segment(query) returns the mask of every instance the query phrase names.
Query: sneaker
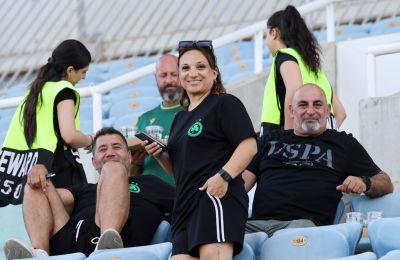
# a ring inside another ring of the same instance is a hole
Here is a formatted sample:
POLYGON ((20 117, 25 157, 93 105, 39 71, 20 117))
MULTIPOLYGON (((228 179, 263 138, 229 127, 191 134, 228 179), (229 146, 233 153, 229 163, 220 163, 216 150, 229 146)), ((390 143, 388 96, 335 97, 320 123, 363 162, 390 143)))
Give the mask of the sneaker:
POLYGON ((10 239, 5 242, 3 249, 7 260, 16 259, 26 258, 39 257, 49 256, 47 252, 45 250, 39 249, 34 249, 33 247, 29 246, 18 240, 14 239, 10 239))
POLYGON ((95 250, 109 249, 122 248, 123 248, 123 243, 122 239, 120 235, 116 230, 112 229, 106 229, 100 237, 95 250))

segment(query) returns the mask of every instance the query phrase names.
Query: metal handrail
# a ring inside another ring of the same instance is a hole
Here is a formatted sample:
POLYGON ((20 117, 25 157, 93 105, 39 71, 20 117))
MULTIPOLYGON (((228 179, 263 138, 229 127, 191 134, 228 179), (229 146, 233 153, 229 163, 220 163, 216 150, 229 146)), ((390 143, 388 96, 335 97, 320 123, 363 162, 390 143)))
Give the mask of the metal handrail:
MULTIPOLYGON (((79 92, 83 97, 88 96, 93 96, 93 129, 96 130, 102 127, 101 106, 102 103, 101 98, 101 94, 109 91, 117 87, 155 72, 155 65, 154 63, 138 69, 113 79, 99 84, 100 85, 78 89, 79 92)), ((265 21, 261 21, 254 24, 218 38, 213 41, 215 48, 246 38, 253 36, 255 45, 255 67, 255 73, 261 72, 262 66, 262 48, 263 32, 265 29, 265 21)), ((302 6, 298 8, 299 12, 303 14, 306 14, 322 8, 326 8, 327 12, 333 12, 333 4, 344 0, 321 0, 314 2, 302 6)), ((18 105, 22 98, 21 96, 16 98, 5 99, 0 102, 0 108, 12 107, 18 105)), ((327 31, 334 31, 334 21, 327 21, 327 31)), ((333 36, 327 33, 328 41, 330 38, 334 38, 334 33, 333 36)), ((327 15, 327 19, 332 19, 334 15, 327 15)))
MULTIPOLYGON (((102 127, 102 94, 129 82, 154 73, 155 71, 155 63, 151 64, 94 86, 77 89, 82 97, 93 96, 93 130, 96 131, 102 127)), ((255 66, 255 73, 261 72, 262 66, 262 48, 263 34, 266 25, 265 21, 261 21, 254 24, 217 38, 212 41, 215 48, 240 40, 253 37, 255 48, 254 54, 255 66)), ((320 9, 325 8, 326 12, 327 38, 328 41, 334 41, 334 29, 335 25, 334 20, 334 11, 333 4, 344 1, 345 0, 319 0, 300 6, 298 9, 301 14, 304 15, 320 9)), ((23 97, 17 97, 0 100, 0 108, 5 108, 17 106, 23 97)))

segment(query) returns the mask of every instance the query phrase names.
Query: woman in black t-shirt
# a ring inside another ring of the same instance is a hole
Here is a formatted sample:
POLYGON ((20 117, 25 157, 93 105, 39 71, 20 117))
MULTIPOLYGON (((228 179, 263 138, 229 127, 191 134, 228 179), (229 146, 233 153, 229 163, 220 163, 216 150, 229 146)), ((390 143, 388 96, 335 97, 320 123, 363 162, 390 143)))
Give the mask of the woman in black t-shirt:
POLYGON ((191 256, 195 257, 208 256, 215 260, 218 254, 223 258, 230 258, 241 251, 244 237, 244 227, 247 217, 248 199, 240 175, 256 152, 256 144, 255 133, 250 119, 242 103, 234 96, 226 94, 216 62, 211 41, 180 41, 179 46, 179 73, 180 81, 184 91, 181 101, 183 110, 176 115, 171 128, 168 144, 168 152, 162 152, 161 148, 155 143, 149 144, 145 143, 147 152, 153 155, 165 169, 174 174, 176 181, 176 192, 174 208, 172 216, 172 259, 182 256, 191 256))

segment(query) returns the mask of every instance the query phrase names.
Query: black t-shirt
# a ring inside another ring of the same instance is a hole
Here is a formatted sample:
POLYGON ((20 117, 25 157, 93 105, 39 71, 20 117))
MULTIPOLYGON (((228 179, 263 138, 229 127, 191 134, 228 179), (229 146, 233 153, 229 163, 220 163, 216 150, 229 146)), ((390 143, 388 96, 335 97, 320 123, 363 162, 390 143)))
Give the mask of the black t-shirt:
POLYGON ((277 130, 264 134, 258 142, 258 153, 247 168, 257 176, 257 185, 253 205, 253 214, 252 219, 272 219, 281 220, 308 219, 319 225, 326 225, 332 223, 338 203, 342 195, 340 191, 336 191, 336 186, 341 184, 347 176, 373 176, 380 171, 366 151, 352 135, 334 130, 327 130, 318 137, 304 137, 296 136, 292 130, 277 130))
MULTIPOLYGON (((129 177, 129 183, 130 199, 129 217, 121 232, 121 236, 126 247, 139 246, 146 245, 150 243, 153 236, 160 223, 165 217, 166 214, 170 215, 173 205, 174 192, 173 188, 156 177, 149 175, 140 175, 142 176, 129 177)), ((74 186, 69 189, 73 194, 75 202, 73 214, 71 214, 70 225, 75 226, 82 220, 95 221, 96 201, 96 194, 97 184, 83 184, 74 186)))
MULTIPOLYGON (((156 177, 151 175, 141 175, 137 176, 129 177, 130 203, 130 213, 137 225, 138 229, 143 230, 139 227, 146 227, 146 222, 153 223, 160 223, 166 214, 170 214, 173 206, 174 192, 173 188, 156 177)), ((96 207, 96 194, 97 184, 80 184, 69 188, 74 198, 74 210, 71 216, 71 221, 78 221, 81 219, 85 219, 89 216, 94 216, 96 207)), ((142 232, 149 232, 148 229, 142 232)))
POLYGON ((278 52, 276 59, 276 78, 275 76, 276 83, 275 81, 276 87, 276 91, 278 100, 278 104, 280 108, 281 112, 281 116, 280 121, 282 126, 284 123, 284 108, 286 92, 286 87, 281 74, 280 69, 281 66, 284 62, 289 61, 293 61, 297 63, 298 63, 296 59, 292 56, 288 54, 280 52, 278 52))
MULTIPOLYGON (((199 199, 204 192, 198 190, 211 176, 215 175, 222 166, 228 161, 239 144, 244 140, 255 135, 252 123, 245 108, 239 99, 229 94, 221 94, 219 95, 210 95, 205 98, 200 105, 191 111, 182 111, 177 114, 172 124, 168 145, 168 150, 176 181, 176 196, 173 214, 173 228, 183 225, 185 221, 195 208, 199 199)), ((244 207, 247 207, 247 196, 244 190, 243 179, 239 176, 229 183, 228 192, 234 196, 242 203, 244 207)))
POLYGON ((70 148, 66 150, 64 148, 65 143, 62 138, 61 135, 58 122, 57 106, 61 101, 68 100, 72 100, 76 103, 76 97, 75 93, 72 89, 66 88, 58 93, 56 97, 54 102, 53 117, 53 123, 55 132, 58 139, 57 145, 56 149, 54 153, 54 157, 52 166, 51 171, 57 175, 51 179, 56 188, 66 188, 70 187, 79 183, 86 183, 86 177, 82 165, 79 165, 76 161, 76 157, 70 152, 75 149, 70 148))

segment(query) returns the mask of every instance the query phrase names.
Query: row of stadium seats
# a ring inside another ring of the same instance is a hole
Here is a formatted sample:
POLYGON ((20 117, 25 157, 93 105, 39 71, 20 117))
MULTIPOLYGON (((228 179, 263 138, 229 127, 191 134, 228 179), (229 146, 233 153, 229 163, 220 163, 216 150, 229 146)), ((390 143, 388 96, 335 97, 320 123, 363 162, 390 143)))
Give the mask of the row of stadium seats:
MULTIPOLYGON (((140 114, 158 105, 159 96, 154 76, 150 75, 143 78, 120 87, 110 92, 103 95, 103 125, 118 127, 128 125, 132 125, 140 114), (132 119, 125 116, 128 112, 132 114, 132 119)), ((254 68, 254 44, 250 41, 240 41, 215 49, 223 80, 226 85, 242 79, 253 74, 254 68)), ((91 65, 85 80, 81 81, 77 86, 78 88, 100 83, 146 65, 156 62, 157 56, 150 56, 148 57, 135 57, 91 65)), ((400 17, 390 17, 377 22, 360 25, 355 24, 336 26, 336 40, 342 40, 353 39, 373 35, 387 33, 400 32, 400 17)), ((87 132, 92 132, 92 105, 91 98, 83 98, 81 104, 80 111, 82 122, 81 129, 87 132)), ((4 138, 6 129, 10 121, 15 110, 15 107, 10 109, 2 109, 0 112, 0 122, 3 127, 0 130, 0 134, 1 142, 4 138)), ((23 95, 28 83, 22 82, 9 89, 3 97, 13 97, 23 95)), ((270 66, 272 59, 271 55, 264 45, 263 63, 263 67, 266 68, 270 66)), ((326 41, 326 30, 314 32, 317 38, 321 42, 326 41)))
MULTIPOLYGON (((400 193, 393 193, 377 198, 370 198, 364 195, 352 197, 349 210, 365 214, 370 211, 382 211, 384 217, 373 221, 367 225, 368 237, 368 242, 371 246, 369 252, 360 251, 360 241, 367 237, 362 237, 363 227, 362 223, 354 222, 309 228, 287 229, 278 231, 270 238, 262 232, 245 235, 245 242, 243 251, 233 259, 239 260, 250 259, 297 259, 301 260, 324 259, 358 259, 362 260, 375 259, 400 259, 395 257, 400 255, 400 208, 400 193), (364 252, 359 254, 354 255, 355 252, 364 252)), ((120 259, 167 259, 171 251, 171 243, 166 243, 170 226, 168 222, 162 221, 156 232, 150 246, 100 251, 91 255, 88 259, 111 259, 108 257, 116 257, 120 259), (147 256, 151 258, 142 258, 138 256, 147 256)), ((0 242, 3 243, 7 238, 15 237, 28 242, 22 219, 21 206, 11 206, 4 207, 5 212, 0 217, 2 223, 0 231, 0 242), (14 227, 18 225, 17 234, 10 234, 7 223, 12 219, 14 227), (14 216, 13 218, 4 216, 14 216)), ((67 259, 85 259, 83 254, 64 255, 67 259)), ((343 204, 339 203, 337 220, 343 212, 343 204)))
MULTIPOLYGON (((368 23, 363 25, 353 24, 338 26, 335 29, 335 40, 340 41, 360 38, 379 35, 386 34, 395 33, 400 32, 400 17, 390 17, 378 21, 374 23, 368 23)), ((326 30, 321 30, 314 33, 319 42, 326 42, 327 37, 326 34, 326 30)))
MULTIPOLYGON (((368 229, 370 238, 373 244, 374 252, 366 252, 358 254, 354 254, 358 242, 362 234, 362 225, 358 223, 347 223, 316 227, 288 229, 279 230, 270 238, 263 232, 259 232, 245 235, 244 243, 242 252, 233 258, 235 260, 290 260, 294 259, 301 260, 333 259, 338 260, 373 260, 380 259, 384 260, 399 259, 400 253, 400 233, 395 231, 400 228, 400 218, 386 218, 376 220, 370 224, 368 229)), ((59 256, 46 257, 41 259, 85 259, 92 260, 119 259, 123 260, 148 259, 170 259, 172 245, 168 242, 161 242, 146 246, 95 251, 87 258, 81 253, 77 253, 59 256)), ((169 224, 165 224, 164 232, 169 228, 169 224)))

